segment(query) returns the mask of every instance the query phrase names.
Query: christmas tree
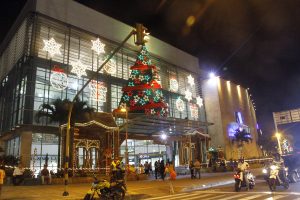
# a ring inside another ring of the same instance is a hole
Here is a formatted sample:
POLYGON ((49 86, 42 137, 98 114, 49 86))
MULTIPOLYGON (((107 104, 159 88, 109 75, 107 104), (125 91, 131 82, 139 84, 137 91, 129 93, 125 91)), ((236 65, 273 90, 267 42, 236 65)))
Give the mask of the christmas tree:
POLYGON ((158 74, 157 69, 154 65, 151 65, 151 61, 149 58, 149 54, 147 50, 146 46, 142 46, 141 50, 137 57, 135 64, 129 68, 132 70, 130 76, 128 80, 127 86, 123 87, 123 94, 119 106, 120 108, 124 107, 129 108, 129 113, 144 113, 148 115, 167 116, 168 112, 168 107, 164 100, 161 85, 159 84, 160 78, 158 74))

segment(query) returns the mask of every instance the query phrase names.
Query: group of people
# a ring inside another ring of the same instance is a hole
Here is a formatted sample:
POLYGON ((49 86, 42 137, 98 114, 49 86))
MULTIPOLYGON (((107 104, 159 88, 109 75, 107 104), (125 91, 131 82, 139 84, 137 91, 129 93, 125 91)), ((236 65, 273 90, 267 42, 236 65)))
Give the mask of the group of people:
POLYGON ((201 174, 200 172, 201 168, 201 164, 199 160, 197 159, 194 161, 196 162, 190 161, 189 167, 191 176, 191 179, 195 179, 197 176, 197 174, 199 179, 201 178, 201 174))
POLYGON ((167 163, 165 164, 164 160, 158 160, 154 162, 155 172, 155 179, 158 179, 159 177, 163 180, 165 180, 166 177, 170 178, 171 180, 175 180, 177 175, 176 174, 174 167, 174 165, 169 161, 165 162, 167 163))

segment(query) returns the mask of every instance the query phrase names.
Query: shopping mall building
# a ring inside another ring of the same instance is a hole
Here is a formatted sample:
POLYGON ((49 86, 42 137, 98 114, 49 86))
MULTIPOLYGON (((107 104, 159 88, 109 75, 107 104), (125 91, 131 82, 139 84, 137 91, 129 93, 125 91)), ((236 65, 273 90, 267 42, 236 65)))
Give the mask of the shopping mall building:
POLYGON ((58 123, 50 123, 48 119, 42 120, 38 123, 35 119, 35 115, 43 103, 50 104, 56 99, 73 99, 76 93, 90 77, 97 77, 84 90, 79 96, 81 100, 86 101, 97 112, 91 121, 78 125, 79 137, 74 139, 74 147, 71 153, 74 158, 73 167, 97 167, 104 154, 111 154, 107 150, 109 146, 121 145, 120 152, 124 157, 124 138, 127 130, 129 138, 128 142, 129 162, 135 164, 162 159, 175 161, 176 165, 186 164, 191 158, 198 158, 206 163, 207 154, 210 138, 207 133, 208 127, 213 124, 207 122, 199 78, 204 76, 200 70, 197 58, 166 43, 150 36, 150 41, 146 44, 152 63, 157 68, 161 81, 162 93, 169 108, 168 116, 164 118, 155 116, 128 116, 128 124, 124 126, 126 119, 111 114, 114 109, 118 108, 122 93, 122 88, 126 85, 131 73, 130 67, 134 65, 141 47, 135 45, 133 37, 126 43, 99 73, 94 75, 100 65, 134 28, 120 22, 74 1, 62 0, 29 0, 22 11, 0 47, 0 126, 2 146, 7 154, 21 157, 22 163, 27 167, 39 169, 44 165, 46 158, 49 167, 54 169, 61 166, 64 153, 64 126, 59 129, 58 123))

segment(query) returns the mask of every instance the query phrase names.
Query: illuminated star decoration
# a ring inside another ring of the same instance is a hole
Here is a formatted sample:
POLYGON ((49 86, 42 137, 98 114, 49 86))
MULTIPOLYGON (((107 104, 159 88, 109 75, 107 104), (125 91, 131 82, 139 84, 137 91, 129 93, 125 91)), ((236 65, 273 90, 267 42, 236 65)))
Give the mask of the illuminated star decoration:
POLYGON ((49 53, 52 58, 55 54, 61 55, 61 54, 60 50, 59 50, 62 45, 56 42, 54 38, 49 39, 51 40, 43 40, 44 44, 43 50, 49 53))
POLYGON ((186 78, 188 78, 188 82, 192 87, 195 83, 194 82, 194 78, 190 75, 186 78))
POLYGON ((87 75, 86 72, 87 66, 83 64, 82 64, 80 60, 75 61, 77 62, 71 62, 72 68, 71 72, 76 74, 79 77, 77 78, 81 78, 84 74, 85 76, 87 75))
POLYGON ((192 93, 188 90, 186 90, 185 93, 185 97, 188 101, 192 100, 192 93))
POLYGON ((203 99, 199 96, 197 96, 196 99, 196 104, 201 108, 203 105, 203 99))
POLYGON ((91 49, 95 51, 99 56, 100 54, 101 53, 105 53, 104 46, 105 48, 105 44, 102 43, 98 37, 97 40, 91 40, 92 44, 92 45, 91 49))

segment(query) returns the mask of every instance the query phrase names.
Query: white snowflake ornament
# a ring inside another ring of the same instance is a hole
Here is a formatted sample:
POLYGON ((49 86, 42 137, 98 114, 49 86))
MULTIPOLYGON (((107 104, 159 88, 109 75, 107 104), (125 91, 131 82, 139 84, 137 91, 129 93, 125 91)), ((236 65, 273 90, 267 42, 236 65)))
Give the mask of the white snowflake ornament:
POLYGON ((203 99, 199 96, 197 96, 196 99, 196 104, 201 108, 203 105, 203 99))
POLYGON ((92 45, 91 49, 95 51, 99 56, 100 54, 101 53, 105 53, 104 46, 105 48, 105 44, 102 43, 98 37, 97 40, 91 40, 92 44, 92 45))
POLYGON ((191 75, 191 74, 187 77, 188 79, 188 83, 192 86, 195 84, 194 79, 191 75))
POLYGON ((192 99, 192 93, 188 90, 186 90, 185 93, 185 98, 189 101, 193 100, 192 99))
POLYGON ((87 75, 86 72, 87 66, 83 64, 82 63, 80 60, 75 61, 77 62, 71 62, 72 69, 71 72, 76 74, 79 77, 77 78, 81 78, 84 74, 85 76, 87 75))
POLYGON ((60 48, 62 45, 56 42, 54 38, 53 37, 49 40, 43 40, 44 44, 43 50, 49 53, 52 58, 55 54, 61 55, 60 48))

